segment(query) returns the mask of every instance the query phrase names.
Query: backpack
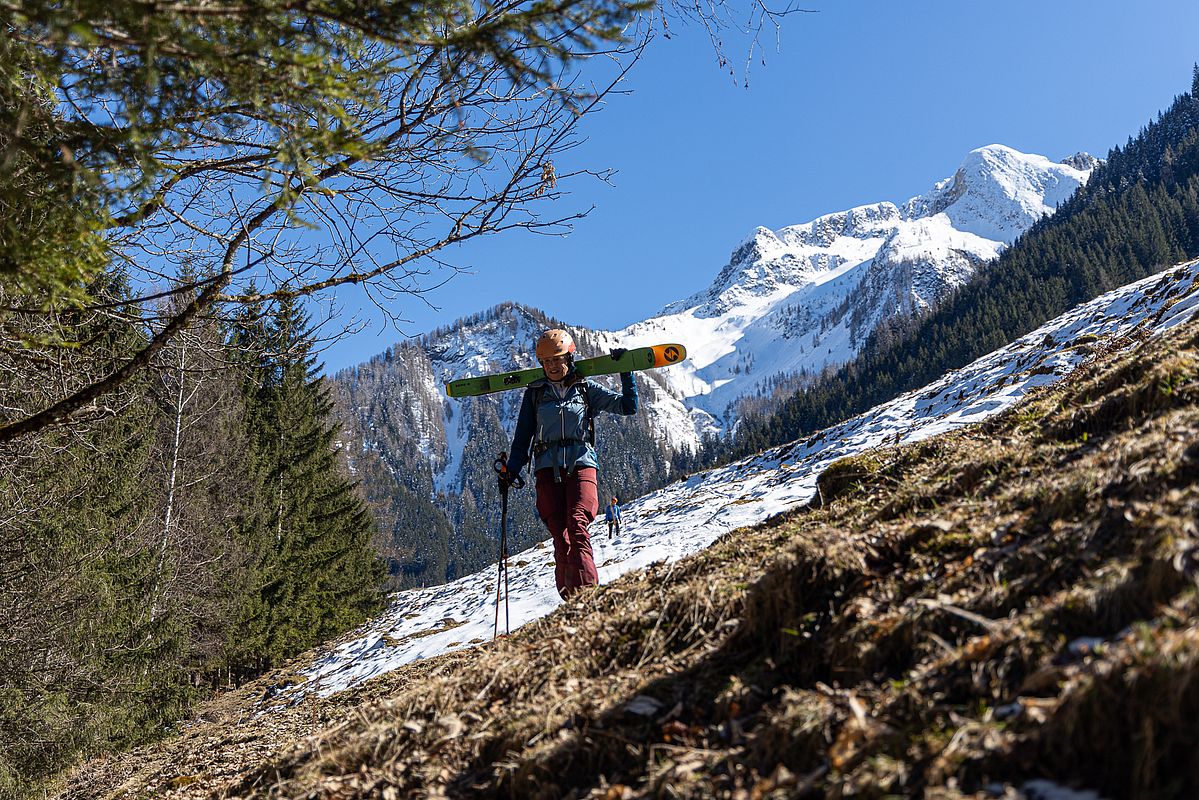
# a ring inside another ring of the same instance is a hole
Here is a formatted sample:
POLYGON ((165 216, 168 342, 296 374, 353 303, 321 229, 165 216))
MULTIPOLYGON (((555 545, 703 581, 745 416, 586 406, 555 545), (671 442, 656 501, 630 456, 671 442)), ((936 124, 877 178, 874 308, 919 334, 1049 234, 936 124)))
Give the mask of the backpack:
MULTIPOLYGON (((595 422, 585 385, 581 392, 584 404, 587 429, 587 442, 595 449, 595 422)), ((548 385, 543 384, 534 388, 533 402, 534 414, 539 409, 548 385)), ((530 444, 530 461, 537 453, 538 441, 534 438, 530 444)), ((578 383, 586 383, 586 378, 580 378, 572 387, 578 383)), ((540 442, 547 447, 552 443, 540 442)))

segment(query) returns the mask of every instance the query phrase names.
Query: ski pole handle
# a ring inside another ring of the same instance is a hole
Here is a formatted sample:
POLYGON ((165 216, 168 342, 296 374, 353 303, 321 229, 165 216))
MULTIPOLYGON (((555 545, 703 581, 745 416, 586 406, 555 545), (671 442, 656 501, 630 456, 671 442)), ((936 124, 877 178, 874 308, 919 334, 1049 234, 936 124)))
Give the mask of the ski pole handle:
POLYGON ((507 452, 500 452, 492 465, 499 477, 501 491, 506 492, 508 487, 520 489, 525 485, 524 479, 519 475, 514 475, 509 472, 507 466, 507 452))

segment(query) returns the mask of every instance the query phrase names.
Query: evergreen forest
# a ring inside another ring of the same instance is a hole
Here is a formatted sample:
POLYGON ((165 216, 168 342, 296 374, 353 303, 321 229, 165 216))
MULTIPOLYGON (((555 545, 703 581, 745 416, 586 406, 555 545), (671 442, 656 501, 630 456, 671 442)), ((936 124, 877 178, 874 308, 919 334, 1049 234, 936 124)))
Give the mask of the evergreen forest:
MULTIPOLYGON (((0 450, 0 797, 19 793, 83 753, 130 746, 159 734, 196 700, 240 683, 361 622, 381 607, 381 564, 371 543, 375 524, 341 464, 328 384, 321 376, 308 317, 294 302, 246 308, 232 319, 192 324, 159 353, 152 368, 74 424, 29 435, 0 450)), ((36 333, 42 337, 85 337, 119 360, 143 342, 141 328, 92 315, 66 316, 36 333)), ((52 388, 63 370, 107 365, 61 361, 21 366, 37 379, 17 385, 6 371, 2 391, 10 403, 52 388)), ((112 280, 92 292, 120 304, 124 287, 112 280)))

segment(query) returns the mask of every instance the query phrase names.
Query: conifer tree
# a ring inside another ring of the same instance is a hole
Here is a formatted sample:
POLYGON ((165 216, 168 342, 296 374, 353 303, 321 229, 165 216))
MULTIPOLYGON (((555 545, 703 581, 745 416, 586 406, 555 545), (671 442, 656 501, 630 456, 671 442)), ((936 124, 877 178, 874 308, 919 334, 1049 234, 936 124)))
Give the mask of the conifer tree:
MULTIPOLYGON (((111 397, 112 408, 75 427, 47 430, 16 445, 0 446, 0 797, 22 795, 35 781, 103 741, 132 742, 177 710, 177 694, 157 666, 171 647, 149 637, 142 605, 150 569, 141 526, 146 514, 143 478, 149 458, 153 414, 130 385, 111 397)), ((116 361, 138 346, 142 335, 132 325, 104 315, 64 314, 51 323, 21 328, 31 343, 87 339, 116 361)), ((28 381, 12 381, 13 370, 1 369, 0 391, 8 403, 21 404, 59 374, 86 368, 68 358, 49 360, 33 347, 26 357, 39 368, 28 381)), ((118 281, 109 281, 88 289, 119 303, 124 289, 118 281)), ((27 320, 15 314, 6 323, 23 327, 27 320)))
POLYGON ((380 605, 381 566, 371 547, 373 525, 366 507, 340 469, 334 443, 338 432, 330 417, 332 405, 317 362, 307 316, 294 300, 283 300, 263 325, 252 319, 250 328, 240 328, 235 338, 245 349, 260 355, 242 355, 249 365, 247 411, 254 477, 254 499, 243 520, 242 536, 255 561, 254 582, 244 602, 241 624, 243 631, 234 659, 242 669, 261 669, 357 624, 380 605))

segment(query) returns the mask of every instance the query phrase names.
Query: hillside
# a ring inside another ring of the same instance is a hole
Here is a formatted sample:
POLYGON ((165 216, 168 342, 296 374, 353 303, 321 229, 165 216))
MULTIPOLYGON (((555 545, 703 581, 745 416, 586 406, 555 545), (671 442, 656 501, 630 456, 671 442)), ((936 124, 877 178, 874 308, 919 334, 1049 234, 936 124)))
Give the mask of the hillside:
MULTIPOLYGON (((1168 325, 1179 308, 1191 309, 1198 299, 1199 262, 1192 262, 1114 291, 1070 311, 1024 337, 931 384, 813 436, 747 458, 722 468, 698 473, 623 505, 622 535, 608 539, 602 521, 592 525, 592 542, 602 584, 661 559, 672 561, 699 551, 729 531, 758 523, 808 502, 816 495, 818 475, 834 461, 888 445, 911 443, 976 423, 1015 405, 1031 392, 1073 372, 1097 348, 1112 347, 1168 325)), ((294 702, 297 694, 332 693, 407 663, 488 640, 495 629, 493 567, 442 585, 393 594, 387 611, 321 651, 302 679, 284 693, 279 701, 294 702)), ((510 564, 511 599, 506 605, 514 627, 546 615, 559 605, 542 526, 520 530, 510 514, 510 530, 536 542, 523 551, 514 549, 510 564)), ((532 506, 531 498, 519 491, 512 496, 510 513, 532 506)))
POLYGON ((832 464, 819 477, 817 501, 757 526, 734 530, 697 555, 639 570, 583 596, 498 642, 406 666, 324 699, 312 697, 274 713, 260 713, 293 674, 274 674, 211 705, 176 736, 140 751, 87 765, 62 786, 60 797, 604 797, 1068 797, 1053 786, 1094 790, 1073 797, 1183 798, 1199 792, 1199 734, 1191 723, 1199 711, 1199 529, 1199 330, 1192 299, 1166 313, 1191 320, 1159 334, 1072 340, 1062 348, 1089 358, 1067 377, 981 424, 898 447, 878 447, 832 464))

